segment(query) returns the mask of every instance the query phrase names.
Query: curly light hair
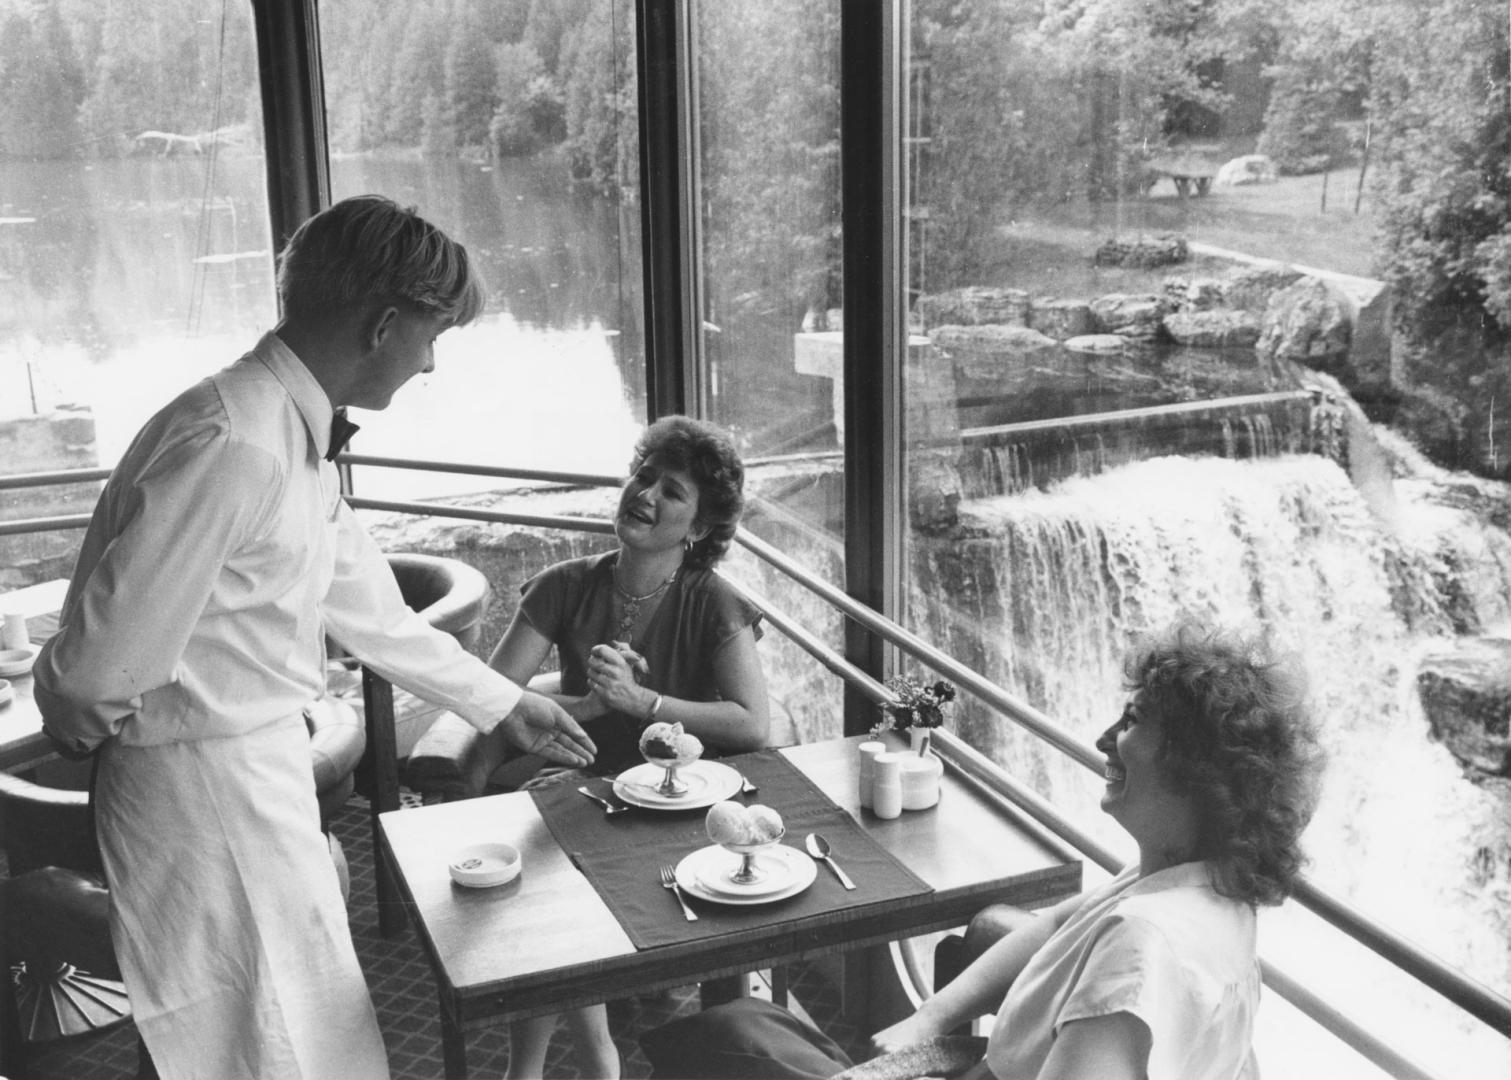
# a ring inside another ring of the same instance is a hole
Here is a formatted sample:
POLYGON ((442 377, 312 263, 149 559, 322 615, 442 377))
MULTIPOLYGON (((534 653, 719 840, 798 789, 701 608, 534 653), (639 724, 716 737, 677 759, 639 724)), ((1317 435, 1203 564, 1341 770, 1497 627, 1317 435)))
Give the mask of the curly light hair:
POLYGON ((706 569, 718 562, 728 550, 744 508, 744 466, 728 434, 712 424, 682 415, 671 415, 657 421, 646 428, 637 442, 629 471, 633 475, 649 457, 656 455, 663 466, 686 471, 698 488, 699 502, 696 524, 709 530, 701 539, 693 543, 683 559, 689 569, 706 569))
POLYGON ((1256 905, 1277 905, 1290 895, 1306 861, 1298 842, 1317 804, 1324 758, 1305 696, 1295 675, 1257 641, 1184 619, 1137 645, 1124 662, 1127 687, 1161 715, 1165 734, 1161 752, 1171 789, 1194 799, 1201 824, 1197 855, 1210 863, 1213 886, 1220 894, 1256 905))
POLYGON ((347 198, 305 220, 293 234, 279 256, 277 282, 279 299, 285 313, 311 315, 370 301, 386 304, 406 303, 443 319, 450 327, 469 324, 482 312, 485 296, 482 282, 464 247, 415 211, 376 194, 347 198))

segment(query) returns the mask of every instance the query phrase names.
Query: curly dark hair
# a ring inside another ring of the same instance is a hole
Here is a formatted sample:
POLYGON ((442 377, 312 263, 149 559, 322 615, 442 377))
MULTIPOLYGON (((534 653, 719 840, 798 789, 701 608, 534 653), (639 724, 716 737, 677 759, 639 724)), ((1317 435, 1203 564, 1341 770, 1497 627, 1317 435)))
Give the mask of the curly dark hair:
POLYGON ((680 415, 670 415, 647 427, 636 444, 630 470, 633 475, 651 455, 656 455, 664 466, 686 471, 697 485, 699 498, 697 525, 709 531, 691 546, 684 558, 684 564, 691 569, 707 569, 720 560, 729 548, 744 507, 744 466, 729 436, 714 424, 680 415))
POLYGON ((1222 895, 1257 905, 1277 905, 1289 896, 1306 861, 1298 842, 1315 808, 1324 758, 1304 693, 1296 677, 1259 642, 1184 619, 1139 644, 1125 660, 1126 686, 1160 714, 1165 730, 1162 752, 1172 789, 1194 799, 1201 824, 1198 855, 1210 863, 1214 888, 1222 895))

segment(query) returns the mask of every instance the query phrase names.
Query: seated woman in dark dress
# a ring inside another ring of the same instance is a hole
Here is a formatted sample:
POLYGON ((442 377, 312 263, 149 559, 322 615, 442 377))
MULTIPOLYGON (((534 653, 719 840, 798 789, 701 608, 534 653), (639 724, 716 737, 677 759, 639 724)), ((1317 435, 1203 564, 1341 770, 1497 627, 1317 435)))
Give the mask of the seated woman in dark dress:
MULTIPOLYGON (((618 550, 556 564, 525 583, 519 610, 489 662, 493 668, 522 684, 535 674, 554 645, 561 663, 561 686, 555 697, 589 734, 599 749, 592 771, 611 775, 641 762, 639 734, 652 721, 680 724, 703 742, 707 756, 753 750, 766 746, 770 728, 767 691, 757 651, 760 613, 711 569, 729 547, 743 508, 743 466, 728 437, 710 424, 674 415, 649 426, 639 440, 614 521, 618 550)), ((567 1014, 587 1076, 618 1077, 620 1061, 608 1031, 603 1005, 567 1014)), ((540 1077, 554 1016, 515 1023, 511 1029, 510 1078, 540 1077)), ((530 783, 556 782, 579 773, 543 769, 530 783)))

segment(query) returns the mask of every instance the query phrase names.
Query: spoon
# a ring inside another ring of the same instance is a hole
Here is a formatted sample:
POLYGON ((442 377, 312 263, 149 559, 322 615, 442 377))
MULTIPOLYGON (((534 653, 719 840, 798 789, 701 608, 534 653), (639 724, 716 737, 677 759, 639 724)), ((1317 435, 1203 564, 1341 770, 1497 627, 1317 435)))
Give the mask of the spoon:
POLYGON ((579 787, 578 791, 591 800, 601 805, 604 809, 606 816, 611 816, 615 814, 628 811, 630 807, 626 805, 616 804, 584 787, 579 787))
POLYGON ((830 846, 825 838, 819 834, 811 833, 805 837, 805 847, 810 856, 816 860, 825 862, 835 874, 843 886, 848 890, 854 890, 856 887, 841 868, 830 858, 830 846))

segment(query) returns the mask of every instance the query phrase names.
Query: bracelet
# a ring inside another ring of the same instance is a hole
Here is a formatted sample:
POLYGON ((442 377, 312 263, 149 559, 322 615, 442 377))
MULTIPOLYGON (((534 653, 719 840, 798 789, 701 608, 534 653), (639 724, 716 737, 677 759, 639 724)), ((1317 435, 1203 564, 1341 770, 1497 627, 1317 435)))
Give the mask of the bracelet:
POLYGON ((655 699, 645 715, 643 722, 646 726, 654 721, 664 702, 664 696, 658 692, 655 699))

